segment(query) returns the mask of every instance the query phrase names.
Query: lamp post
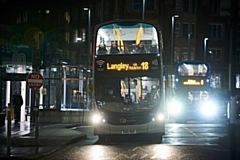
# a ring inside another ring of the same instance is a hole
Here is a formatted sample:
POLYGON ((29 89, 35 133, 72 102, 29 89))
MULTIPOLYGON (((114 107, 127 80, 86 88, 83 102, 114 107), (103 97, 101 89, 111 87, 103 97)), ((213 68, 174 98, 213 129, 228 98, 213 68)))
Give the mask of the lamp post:
POLYGON ((190 39, 191 41, 191 34, 193 33, 190 33, 192 32, 188 33, 188 60, 192 59, 191 58, 191 46, 190 41, 191 43, 190 39))
POLYGON ((171 65, 173 65, 174 53, 174 40, 175 36, 174 38, 175 32, 175 18, 179 17, 179 15, 173 15, 172 18, 172 24, 171 39, 171 65))
POLYGON ((103 12, 104 4, 103 6, 104 0, 101 0, 101 23, 103 23, 103 12))
POLYGON ((145 10, 145 0, 141 1, 143 2, 143 5, 142 8, 143 6, 142 10, 143 8, 142 15, 142 20, 144 20, 145 10))
POLYGON ((204 38, 204 61, 206 61, 206 57, 207 49, 207 44, 208 38, 204 38))
MULTIPOLYGON (((91 51, 90 36, 90 27, 91 23, 90 25, 91 12, 90 8, 84 8, 85 11, 88 11, 88 27, 87 42, 88 52, 89 52, 87 56, 87 70, 88 72, 89 68, 91 68, 91 51)), ((89 108, 89 104, 91 103, 90 97, 90 93, 87 92, 86 95, 86 100, 87 108, 89 108)), ((87 72, 87 82, 86 87, 87 89, 90 82, 90 74, 91 73, 87 72)), ((82 122, 84 119, 84 110, 83 113, 83 117, 82 122)))
POLYGON ((87 68, 89 68, 91 64, 90 61, 91 50, 90 39, 90 24, 91 12, 90 8, 83 8, 83 10, 88 11, 88 27, 87 40, 87 44, 88 52, 89 52, 87 56, 87 68))

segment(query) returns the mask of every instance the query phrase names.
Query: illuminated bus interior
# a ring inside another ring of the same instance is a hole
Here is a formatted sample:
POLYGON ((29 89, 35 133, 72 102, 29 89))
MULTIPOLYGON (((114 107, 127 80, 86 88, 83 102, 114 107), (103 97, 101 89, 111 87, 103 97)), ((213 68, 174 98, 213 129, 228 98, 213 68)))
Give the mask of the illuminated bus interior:
POLYGON ((149 24, 143 23, 138 23, 130 22, 126 23, 120 22, 119 23, 115 22, 117 23, 113 23, 106 25, 105 25, 100 28, 99 29, 97 33, 95 51, 96 55, 109 54, 132 54, 139 53, 138 50, 138 44, 142 43, 146 49, 146 53, 157 53, 159 52, 158 43, 158 37, 157 33, 156 28, 149 24))
POLYGON ((198 88, 197 90, 199 90, 201 87, 201 90, 204 90, 208 88, 210 84, 209 80, 210 78, 210 67, 206 63, 197 61, 195 62, 187 61, 185 62, 180 62, 176 67, 175 84, 175 88, 183 87, 188 90, 189 90, 193 87, 198 88), (185 88, 186 87, 188 88, 185 88))
POLYGON ((155 104, 159 99, 159 80, 155 78, 145 77, 130 77, 114 78, 110 77, 112 78, 107 78, 102 80, 108 83, 101 82, 99 83, 99 87, 101 84, 101 88, 97 87, 98 94, 96 94, 96 98, 98 101, 98 105, 107 110, 115 112, 135 112, 147 110, 156 107, 155 104))
POLYGON ((184 63, 178 66, 178 72, 179 76, 204 76, 206 75, 208 71, 208 67, 204 64, 190 64, 184 63))

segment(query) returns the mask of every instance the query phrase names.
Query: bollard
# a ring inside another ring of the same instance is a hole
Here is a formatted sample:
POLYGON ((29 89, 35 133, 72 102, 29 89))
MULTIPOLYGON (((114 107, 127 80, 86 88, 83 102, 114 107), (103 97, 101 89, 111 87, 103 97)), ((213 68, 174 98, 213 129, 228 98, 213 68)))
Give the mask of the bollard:
POLYGON ((7 114, 8 112, 7 117, 7 154, 10 158, 11 152, 11 112, 12 108, 9 102, 7 109, 7 114))

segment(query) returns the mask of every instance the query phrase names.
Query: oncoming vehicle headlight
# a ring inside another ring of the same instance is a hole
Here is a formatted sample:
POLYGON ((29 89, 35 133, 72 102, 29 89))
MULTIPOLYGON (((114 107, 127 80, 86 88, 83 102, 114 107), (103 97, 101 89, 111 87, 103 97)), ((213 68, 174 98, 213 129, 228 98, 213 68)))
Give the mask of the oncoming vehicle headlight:
POLYGON ((168 108, 168 110, 170 114, 178 114, 182 111, 182 107, 183 107, 181 102, 177 100, 173 100, 169 103, 168 108))
POLYGON ((201 113, 206 116, 212 116, 216 114, 217 109, 216 108, 216 104, 212 101, 208 101, 202 104, 201 105, 201 113))
POLYGON ((101 121, 104 122, 105 120, 101 118, 103 117, 99 114, 94 114, 92 117, 92 122, 95 123, 100 123, 101 121))

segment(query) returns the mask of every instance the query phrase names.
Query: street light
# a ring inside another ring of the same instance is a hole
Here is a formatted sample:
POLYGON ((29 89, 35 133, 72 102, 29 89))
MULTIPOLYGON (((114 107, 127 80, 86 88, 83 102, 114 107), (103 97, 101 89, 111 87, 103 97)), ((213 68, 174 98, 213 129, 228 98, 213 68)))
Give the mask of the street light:
POLYGON ((143 9, 142 14, 142 20, 144 20, 145 10, 145 0, 141 1, 143 2, 142 11, 143 9))
POLYGON ((90 24, 91 12, 90 8, 83 8, 83 10, 88 11, 88 29, 87 40, 87 44, 88 52, 89 52, 87 56, 87 68, 90 67, 91 63, 90 62, 91 49, 90 40, 90 24))
POLYGON ((191 40, 191 36, 192 32, 188 33, 188 60, 192 59, 191 58, 191 43, 190 45, 191 40))
POLYGON ((207 44, 208 38, 204 38, 204 61, 206 61, 206 57, 207 49, 207 44))
MULTIPOLYGON (((83 8, 83 10, 88 11, 88 27, 87 42, 88 52, 89 52, 87 56, 87 71, 90 67, 91 69, 91 55, 90 57, 91 53, 91 49, 90 38, 90 24, 91 12, 90 8, 83 8)), ((87 107, 88 109, 88 107, 91 102, 90 97, 91 97, 90 94, 92 93, 87 93, 86 95, 86 99, 87 107)), ((87 73, 87 78, 88 76, 87 81, 87 87, 88 89, 88 85, 90 84, 89 78, 90 80, 90 73, 87 73)))
POLYGON ((173 15, 172 18, 172 30, 171 35, 172 33, 171 38, 171 65, 173 65, 174 51, 174 39, 175 31, 174 33, 175 29, 174 30, 175 26, 175 18, 179 17, 179 15, 173 15))

